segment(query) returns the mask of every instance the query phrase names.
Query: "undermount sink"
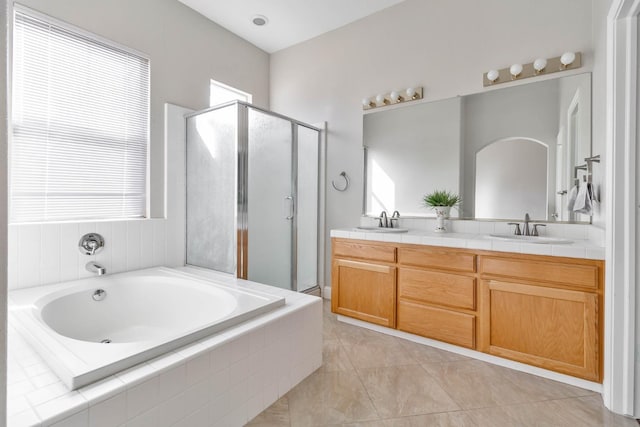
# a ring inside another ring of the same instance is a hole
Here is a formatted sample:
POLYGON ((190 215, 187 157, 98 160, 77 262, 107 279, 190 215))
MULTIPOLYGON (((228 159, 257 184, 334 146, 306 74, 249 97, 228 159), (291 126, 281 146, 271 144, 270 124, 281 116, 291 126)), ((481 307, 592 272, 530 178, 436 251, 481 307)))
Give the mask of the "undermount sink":
POLYGON ((354 229, 356 231, 366 232, 389 233, 401 233, 408 232, 408 229, 404 228, 389 228, 379 227, 363 226, 359 226, 354 229))
POLYGON ((487 237, 498 240, 515 241, 530 243, 541 244, 566 244, 573 243, 573 241, 566 239, 550 237, 534 236, 519 235, 507 234, 491 234, 487 237))

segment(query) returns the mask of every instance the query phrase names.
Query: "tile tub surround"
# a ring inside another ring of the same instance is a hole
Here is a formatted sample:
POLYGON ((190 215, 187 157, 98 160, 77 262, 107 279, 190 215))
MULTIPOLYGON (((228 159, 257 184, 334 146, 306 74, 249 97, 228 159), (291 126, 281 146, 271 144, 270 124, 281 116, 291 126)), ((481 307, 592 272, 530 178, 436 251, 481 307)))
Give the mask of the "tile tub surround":
POLYGON ((401 233, 359 232, 355 227, 342 229, 331 230, 332 237, 411 244, 415 244, 507 252, 537 255, 542 255, 604 260, 605 256, 605 247, 599 240, 590 240, 600 238, 600 232, 590 230, 596 227, 580 224, 552 224, 552 233, 546 233, 544 237, 555 237, 573 240, 568 244, 540 244, 492 239, 486 236, 493 233, 504 234, 511 233, 506 223, 495 222, 465 221, 450 221, 454 223, 461 223, 456 225, 457 231, 439 233, 419 228, 411 228, 415 220, 409 219, 400 226, 404 228, 409 228, 409 232, 401 233))
POLYGON ((405 427, 420 426, 483 427, 535 427, 543 426, 566 427, 638 427, 636 421, 610 412, 604 407, 600 395, 587 390, 479 361, 449 352, 340 322, 330 311, 330 303, 324 302, 323 355, 323 366, 249 423, 249 427, 300 426, 312 425, 317 426, 405 427))
POLYGON ((185 266, 184 271, 223 281, 230 285, 286 297, 286 305, 272 312, 139 365, 73 392, 69 391, 9 324, 8 426, 74 426, 95 425, 114 426, 215 425, 242 426, 320 366, 322 359, 322 310, 319 298, 241 280, 217 273, 185 266))

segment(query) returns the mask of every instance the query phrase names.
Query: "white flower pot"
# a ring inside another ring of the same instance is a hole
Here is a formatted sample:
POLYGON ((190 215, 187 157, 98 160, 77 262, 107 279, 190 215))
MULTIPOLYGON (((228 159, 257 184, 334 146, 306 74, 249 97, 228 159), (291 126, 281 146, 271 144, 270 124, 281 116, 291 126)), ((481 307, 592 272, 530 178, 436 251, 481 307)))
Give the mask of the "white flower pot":
POLYGON ((432 208, 436 213, 436 221, 437 219, 436 225, 435 232, 443 233, 447 231, 445 224, 445 219, 448 219, 451 207, 449 206, 436 206, 432 208))

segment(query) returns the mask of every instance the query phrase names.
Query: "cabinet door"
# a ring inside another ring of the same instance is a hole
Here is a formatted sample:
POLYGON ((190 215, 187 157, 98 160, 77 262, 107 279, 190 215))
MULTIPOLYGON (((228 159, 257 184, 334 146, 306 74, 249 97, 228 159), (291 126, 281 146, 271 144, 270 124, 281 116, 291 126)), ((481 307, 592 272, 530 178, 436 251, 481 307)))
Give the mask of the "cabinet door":
POLYGON ((481 313, 482 322, 480 342, 481 350, 488 353, 586 379, 596 381, 600 381, 598 330, 598 296, 592 293, 542 287, 513 282, 489 280, 482 282, 481 313))
POLYGON ((396 268, 391 266, 340 259, 334 259, 332 271, 332 312, 384 326, 395 328, 396 292, 396 268))

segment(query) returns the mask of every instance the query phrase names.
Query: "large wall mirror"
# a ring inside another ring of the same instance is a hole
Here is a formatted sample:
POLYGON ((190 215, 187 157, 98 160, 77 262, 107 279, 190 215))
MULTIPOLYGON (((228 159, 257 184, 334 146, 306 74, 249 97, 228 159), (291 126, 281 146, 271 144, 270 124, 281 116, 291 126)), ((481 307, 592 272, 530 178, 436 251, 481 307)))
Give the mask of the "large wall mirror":
POLYGON ((363 116, 365 164, 364 214, 378 216, 383 209, 390 213, 397 209, 404 217, 435 215, 422 205, 424 194, 440 189, 459 193, 463 201, 457 212, 452 211, 452 216, 480 219, 521 219, 526 212, 537 221, 590 222, 590 217, 567 210, 568 195, 575 184, 576 173, 585 173, 579 168, 591 154, 591 75, 586 73, 438 101, 413 104, 367 113, 363 116))

